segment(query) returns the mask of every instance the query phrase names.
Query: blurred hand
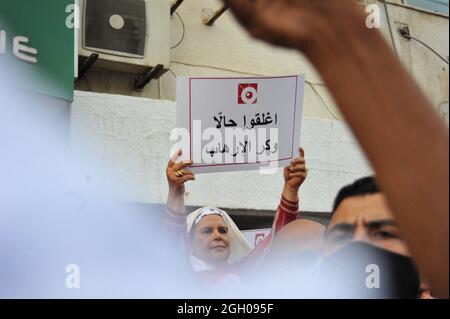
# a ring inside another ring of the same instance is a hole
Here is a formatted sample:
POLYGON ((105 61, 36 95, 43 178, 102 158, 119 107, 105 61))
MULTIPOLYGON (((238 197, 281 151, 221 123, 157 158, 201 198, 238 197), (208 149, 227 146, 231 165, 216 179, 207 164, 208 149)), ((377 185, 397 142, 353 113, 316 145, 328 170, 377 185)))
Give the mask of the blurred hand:
POLYGON ((333 26, 336 22, 345 23, 351 8, 355 8, 357 4, 355 0, 243 0, 223 0, 225 4, 229 6, 237 19, 250 34, 254 37, 276 45, 305 50, 311 45, 311 42, 317 34, 318 30, 322 31, 325 30, 333 32, 333 26))
POLYGON ((181 148, 177 153, 175 153, 169 161, 167 166, 166 173, 167 178, 169 186, 169 192, 178 195, 184 195, 185 191, 185 187, 184 183, 190 180, 195 180, 195 176, 193 172, 185 168, 189 167, 193 163, 190 161, 185 161, 177 163, 176 161, 182 154, 181 148))
POLYGON ((299 147, 299 152, 300 156, 293 159, 289 165, 285 167, 283 173, 284 173, 285 185, 294 190, 298 192, 298 190, 305 180, 307 176, 307 169, 304 157, 304 149, 299 147))

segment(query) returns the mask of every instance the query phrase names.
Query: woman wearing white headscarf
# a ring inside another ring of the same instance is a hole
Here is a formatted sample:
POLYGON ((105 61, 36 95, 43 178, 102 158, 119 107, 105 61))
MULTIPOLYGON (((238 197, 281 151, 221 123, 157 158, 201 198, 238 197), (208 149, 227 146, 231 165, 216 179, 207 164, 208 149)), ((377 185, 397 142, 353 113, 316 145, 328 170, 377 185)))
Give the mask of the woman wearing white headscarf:
MULTIPOLYGON (((171 234, 175 238, 183 238, 192 268, 196 273, 205 279, 207 283, 214 285, 225 282, 230 285, 240 283, 240 274, 243 268, 248 268, 264 255, 267 251, 272 238, 281 228, 299 217, 298 198, 299 188, 306 178, 307 172, 304 157, 304 151, 300 147, 300 156, 292 160, 290 164, 284 168, 284 176, 285 182, 280 203, 276 213, 271 234, 252 250, 236 225, 226 212, 216 207, 203 207, 191 213, 186 216, 184 202, 185 188, 184 183, 195 179, 195 175, 187 169, 193 162, 182 162, 176 163, 176 157, 169 160, 166 172, 169 185, 169 192, 166 210, 164 217, 164 225, 167 233, 171 234)), ((181 156, 181 150, 175 155, 181 156)))

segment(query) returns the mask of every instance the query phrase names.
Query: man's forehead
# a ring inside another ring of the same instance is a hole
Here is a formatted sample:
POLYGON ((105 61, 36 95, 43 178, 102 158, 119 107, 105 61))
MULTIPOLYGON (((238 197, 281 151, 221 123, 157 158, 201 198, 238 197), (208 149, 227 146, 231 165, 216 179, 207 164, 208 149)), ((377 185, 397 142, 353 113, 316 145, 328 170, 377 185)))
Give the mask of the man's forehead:
POLYGON ((367 195, 348 197, 341 202, 337 208, 330 222, 330 226, 332 225, 344 223, 351 224, 355 224, 356 221, 361 218, 367 223, 382 220, 392 220, 393 218, 392 214, 388 206, 384 195, 380 194, 370 194, 372 195, 367 195))

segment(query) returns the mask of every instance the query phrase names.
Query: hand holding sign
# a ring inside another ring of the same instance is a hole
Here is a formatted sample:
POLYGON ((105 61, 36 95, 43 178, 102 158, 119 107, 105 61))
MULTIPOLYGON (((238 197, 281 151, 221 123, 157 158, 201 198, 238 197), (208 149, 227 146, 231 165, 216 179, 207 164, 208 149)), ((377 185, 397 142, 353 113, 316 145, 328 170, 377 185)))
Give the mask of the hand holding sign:
POLYGON ((184 183, 190 180, 195 180, 195 176, 193 172, 185 169, 193 163, 190 161, 176 162, 177 159, 182 155, 182 151, 180 150, 176 153, 169 160, 167 167, 166 172, 167 179, 169 184, 169 192, 180 195, 184 195, 185 190, 184 183))
POLYGON ((307 169, 304 157, 304 149, 299 147, 300 156, 293 159, 290 164, 285 167, 283 173, 285 181, 283 192, 283 197, 288 200, 294 202, 298 202, 298 192, 300 187, 306 179, 308 169, 307 169))
POLYGON ((290 187, 298 191, 299 187, 303 184, 307 176, 307 169, 304 157, 304 148, 299 148, 300 156, 293 159, 289 165, 284 168, 284 174, 285 184, 290 187))

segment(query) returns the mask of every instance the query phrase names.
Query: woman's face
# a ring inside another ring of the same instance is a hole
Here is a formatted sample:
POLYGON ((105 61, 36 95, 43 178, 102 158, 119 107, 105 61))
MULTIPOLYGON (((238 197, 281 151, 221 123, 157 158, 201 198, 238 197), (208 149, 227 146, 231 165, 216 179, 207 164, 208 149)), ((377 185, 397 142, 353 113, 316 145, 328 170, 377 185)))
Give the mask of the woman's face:
POLYGON ((228 229, 222 217, 218 215, 209 215, 202 218, 195 228, 192 245, 194 256, 210 264, 218 266, 225 265, 230 254, 230 244, 229 240, 228 229))

